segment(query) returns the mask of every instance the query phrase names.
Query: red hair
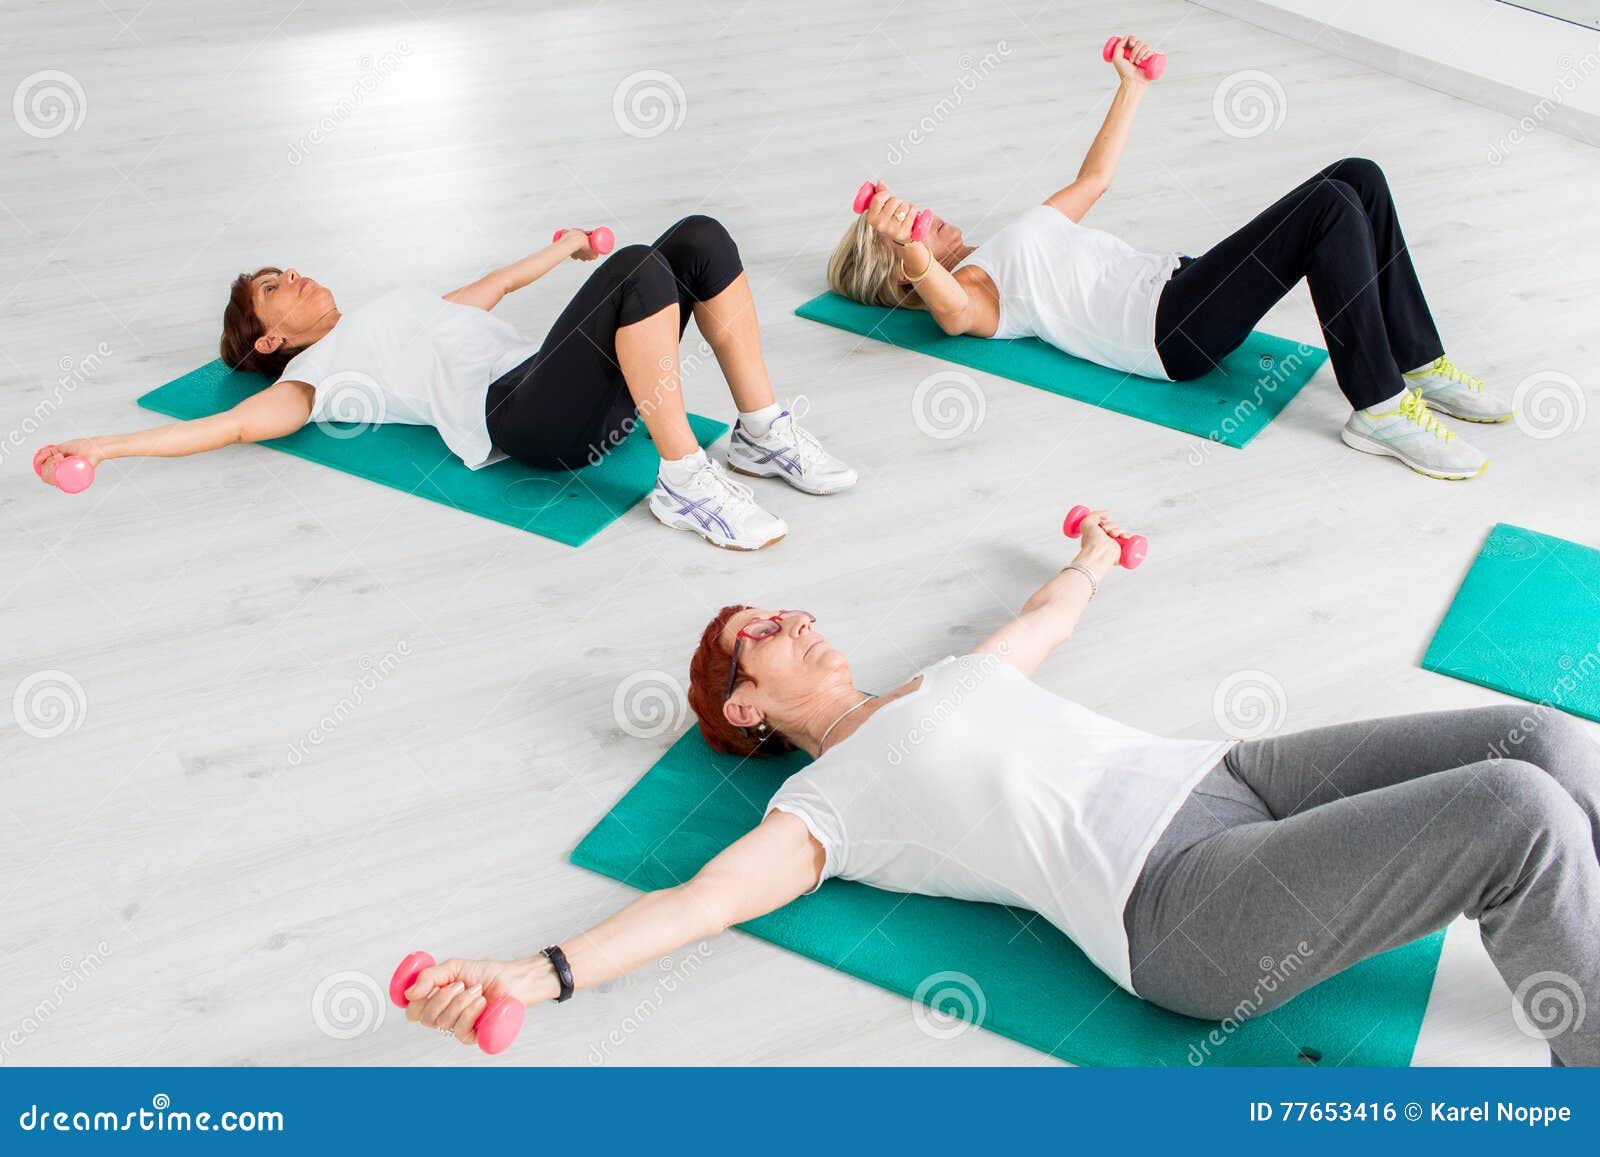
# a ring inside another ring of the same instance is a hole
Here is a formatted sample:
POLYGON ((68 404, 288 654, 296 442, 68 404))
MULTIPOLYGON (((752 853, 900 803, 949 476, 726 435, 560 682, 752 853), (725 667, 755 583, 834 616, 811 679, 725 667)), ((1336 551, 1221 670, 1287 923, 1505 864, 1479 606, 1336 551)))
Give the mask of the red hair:
POLYGON ((691 660, 687 696, 688 702, 697 719, 700 733, 710 747, 719 752, 747 757, 779 755, 795 749, 791 743, 775 731, 769 730, 765 737, 749 735, 726 718, 723 708, 732 662, 732 650, 724 646, 722 638, 730 619, 751 608, 746 605, 729 605, 722 608, 707 625, 691 660))

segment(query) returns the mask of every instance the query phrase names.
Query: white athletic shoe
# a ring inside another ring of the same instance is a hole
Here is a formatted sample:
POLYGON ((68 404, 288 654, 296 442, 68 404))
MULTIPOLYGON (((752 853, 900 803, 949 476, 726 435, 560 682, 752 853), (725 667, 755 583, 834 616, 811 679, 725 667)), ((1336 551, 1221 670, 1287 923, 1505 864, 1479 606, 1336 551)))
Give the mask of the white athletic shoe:
POLYGON ((1342 430, 1342 439, 1349 446, 1367 453, 1393 456, 1415 471, 1430 477, 1451 480, 1471 478, 1483 472, 1488 463, 1487 457, 1440 423, 1429 410, 1419 391, 1407 390, 1396 408, 1375 413, 1370 410, 1355 410, 1342 430))
POLYGON ((1464 372, 1446 357, 1442 356, 1425 367, 1403 375, 1410 388, 1419 390, 1430 408, 1458 419, 1481 423, 1498 423, 1507 421, 1514 417, 1514 408, 1511 402, 1487 390, 1483 381, 1464 372))
POLYGON ((659 475, 649 501, 650 511, 657 520, 670 527, 692 531, 717 546, 728 549, 753 551, 777 542, 787 534, 787 523, 756 505, 751 487, 730 478, 717 463, 708 458, 706 464, 692 475, 686 485, 671 486, 659 475))
POLYGON ((779 476, 797 489, 813 495, 832 494, 852 487, 858 480, 857 472, 827 452, 816 438, 798 424, 786 409, 771 424, 766 434, 758 438, 737 421, 729 439, 728 463, 737 472, 758 477, 779 476))

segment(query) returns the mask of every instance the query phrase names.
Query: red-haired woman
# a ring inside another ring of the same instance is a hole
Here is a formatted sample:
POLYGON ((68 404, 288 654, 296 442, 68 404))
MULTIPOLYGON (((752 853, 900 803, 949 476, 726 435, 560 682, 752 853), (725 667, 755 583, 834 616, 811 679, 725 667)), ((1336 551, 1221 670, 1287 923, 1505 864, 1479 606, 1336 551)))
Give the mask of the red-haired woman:
MULTIPOLYGON (((1247 742, 1156 738, 1050 693, 1030 679, 1040 662, 1066 640, 1119 555, 1116 525, 1099 513, 1084 528, 1081 553, 972 653, 935 662, 881 698, 856 689, 847 661, 806 612, 728 606, 708 625, 692 662, 690 702, 713 748, 753 756, 799 747, 815 759, 781 786, 759 824, 682 885, 642 896, 608 919, 540 955, 517 961, 448 960, 423 972, 409 994, 408 1017, 468 1040, 487 999, 560 1000, 679 947, 779 908, 836 875, 891 889, 1034 909, 1063 931, 1119 986, 1169 1010, 1214 1020, 1266 1011, 1352 964, 1440 928, 1461 912, 1478 920, 1487 950, 1533 1024, 1546 1025, 1540 1007, 1553 996, 1600 992, 1594 913, 1600 910, 1600 752, 1569 717, 1550 711, 1530 730, 1524 709, 1494 707, 1365 721, 1247 742), (1516 758, 1488 757, 1511 743, 1516 758)), ((1548 1041, 1556 1064, 1600 1064, 1600 1018, 1571 1017, 1548 1041)))
POLYGON ((691 316, 714 353, 740 412, 726 451, 731 468, 743 474, 778 477, 807 494, 829 494, 853 486, 857 474, 833 457, 776 402, 763 358, 754 304, 736 245, 721 223, 698 214, 677 222, 652 244, 619 248, 588 278, 539 346, 487 311, 569 258, 591 262, 598 256, 582 230, 567 230, 550 246, 441 297, 417 288, 398 289, 342 314, 328 288, 292 270, 268 267, 235 279, 224 317, 220 356, 232 368, 268 374, 278 380, 225 413, 130 434, 76 439, 59 445, 42 463, 46 483, 66 455, 82 456, 94 466, 120 456, 186 456, 230 445, 288 436, 313 420, 432 425, 463 463, 474 471, 508 456, 541 469, 576 469, 602 458, 643 420, 662 459, 648 507, 658 520, 729 549, 755 550, 783 538, 787 524, 758 506, 750 487, 729 477, 699 446, 688 423, 679 382, 679 342, 691 316))

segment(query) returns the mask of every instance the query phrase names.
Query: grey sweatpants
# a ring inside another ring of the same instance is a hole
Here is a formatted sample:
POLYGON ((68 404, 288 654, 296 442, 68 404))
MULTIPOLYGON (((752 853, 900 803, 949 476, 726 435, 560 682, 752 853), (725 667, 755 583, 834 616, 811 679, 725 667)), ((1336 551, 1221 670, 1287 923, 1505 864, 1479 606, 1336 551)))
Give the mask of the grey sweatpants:
POLYGON ((1196 1017, 1220 1021, 1265 1012, 1350 965, 1434 931, 1463 913, 1478 921, 1484 945, 1522 1010, 1518 1023, 1549 1042, 1553 1064, 1600 1065, 1600 749, 1571 718, 1553 709, 1511 706, 1412 715, 1334 726, 1240 744, 1196 786, 1149 856, 1124 911, 1134 989, 1150 1002, 1196 1017))

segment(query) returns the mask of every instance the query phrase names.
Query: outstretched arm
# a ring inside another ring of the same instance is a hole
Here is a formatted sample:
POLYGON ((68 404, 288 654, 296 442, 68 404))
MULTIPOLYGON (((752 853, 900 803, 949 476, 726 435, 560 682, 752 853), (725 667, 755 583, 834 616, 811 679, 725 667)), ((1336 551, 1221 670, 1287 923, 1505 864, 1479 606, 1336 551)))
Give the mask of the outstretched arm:
POLYGON ((177 422, 137 432, 76 439, 56 446, 56 452, 42 463, 42 478, 50 480, 56 464, 69 455, 85 457, 95 466, 108 459, 127 457, 180 457, 212 450, 236 443, 261 441, 291 434, 305 425, 311 415, 314 390, 307 382, 280 381, 246 398, 228 411, 194 420, 177 422))
MULTIPOLYGON (((1030 678, 1044 659, 1070 637, 1094 592, 1094 586, 1080 570, 1064 569, 1031 595, 1016 618, 992 633, 974 652, 997 655, 1030 678)), ((1075 562, 1090 569, 1102 584, 1114 569, 1120 556, 1120 546, 1112 536, 1126 534, 1104 511, 1094 511, 1081 525, 1081 546, 1075 562)))
POLYGON ((1085 157, 1076 179, 1044 202, 1076 222, 1080 221, 1097 200, 1107 191, 1115 175, 1141 99, 1149 81, 1137 66, 1156 51, 1138 38, 1128 37, 1119 40, 1113 49, 1111 62, 1119 75, 1119 86, 1102 125, 1085 157), (1131 58, 1124 58, 1124 44, 1132 49, 1131 58))
POLYGON ((587 234, 578 229, 568 229, 552 244, 512 264, 495 270, 476 281, 445 295, 445 300, 491 310, 507 295, 536 281, 566 259, 593 260, 599 255, 590 247, 587 234))
MULTIPOLYGON (((577 989, 595 987, 685 945, 718 934, 730 926, 771 912, 810 890, 821 875, 825 853, 799 818, 775 810, 750 832, 723 851, 683 885, 644 894, 587 931, 561 942, 577 989)), ((465 1044, 476 1040, 472 1027, 489 1002, 508 995, 530 1006, 559 996, 559 983, 550 962, 540 954, 513 961, 449 959, 422 971, 407 993, 407 1018, 435 1028, 453 1026, 455 1036, 465 1044)))

